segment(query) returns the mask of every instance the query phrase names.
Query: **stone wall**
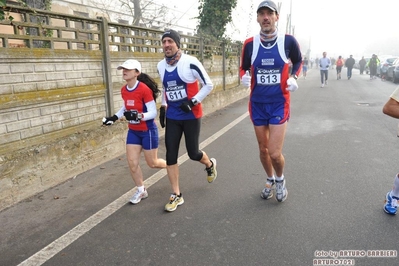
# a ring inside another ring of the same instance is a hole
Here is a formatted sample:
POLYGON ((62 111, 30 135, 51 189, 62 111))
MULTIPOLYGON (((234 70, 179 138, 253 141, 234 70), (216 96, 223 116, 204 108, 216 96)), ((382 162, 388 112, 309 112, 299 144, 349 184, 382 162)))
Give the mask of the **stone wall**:
MULTIPOLYGON (((104 76, 100 51, 31 49, 10 49, 0 48, 0 210, 69 179, 85 171, 124 153, 127 124, 119 121, 112 127, 101 127, 101 118, 106 115, 104 76)), ((248 95, 248 90, 239 86, 237 57, 227 59, 228 66, 223 87, 222 58, 218 55, 204 60, 204 65, 215 85, 214 91, 204 101, 204 113, 208 114, 248 95)), ((116 112, 121 107, 120 88, 123 83, 121 72, 115 68, 129 57, 137 59, 142 62, 143 71, 157 78, 156 63, 162 59, 162 54, 152 53, 143 54, 142 53, 111 53, 111 71, 114 108, 116 112)))

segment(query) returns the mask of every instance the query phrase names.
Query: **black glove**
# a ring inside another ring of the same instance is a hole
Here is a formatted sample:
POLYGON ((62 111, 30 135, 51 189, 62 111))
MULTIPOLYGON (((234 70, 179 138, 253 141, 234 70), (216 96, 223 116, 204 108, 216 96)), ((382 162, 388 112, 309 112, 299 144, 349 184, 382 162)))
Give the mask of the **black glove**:
POLYGON ((111 125, 116 121, 118 120, 118 116, 114 115, 111 117, 104 117, 102 121, 104 126, 105 124, 106 126, 111 125))
POLYGON ((191 100, 189 101, 184 101, 180 106, 180 107, 185 113, 189 113, 192 109, 192 108, 194 105, 194 104, 191 100))
POLYGON ((125 111, 124 114, 125 118, 130 121, 132 121, 139 122, 137 121, 141 120, 141 116, 139 114, 137 110, 132 110, 128 111, 125 111))
POLYGON ((166 114, 165 107, 163 106, 161 106, 159 112, 160 113, 159 116, 159 121, 162 128, 166 127, 165 126, 165 122, 166 114))

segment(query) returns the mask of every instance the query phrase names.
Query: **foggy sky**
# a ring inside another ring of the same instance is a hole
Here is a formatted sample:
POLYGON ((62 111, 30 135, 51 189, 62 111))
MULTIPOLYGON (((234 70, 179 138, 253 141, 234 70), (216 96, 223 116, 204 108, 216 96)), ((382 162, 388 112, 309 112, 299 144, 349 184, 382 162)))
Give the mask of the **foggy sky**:
MULTIPOLYGON (((278 27, 280 32, 286 32, 288 17, 291 9, 291 19, 292 30, 300 45, 302 52, 306 53, 309 48, 311 52, 311 57, 321 56, 322 52, 326 51, 329 56, 336 57, 340 55, 346 58, 352 53, 356 59, 362 56, 369 57, 374 53, 380 55, 399 55, 399 19, 398 15, 399 1, 395 0, 379 0, 375 2, 370 2, 362 0, 275 0, 275 3, 281 5, 278 27)), ((261 0, 237 0, 237 7, 233 12, 233 23, 227 26, 227 36, 234 40, 244 41, 248 37, 258 33, 260 28, 256 20, 256 10, 261 0)), ((198 0, 159 0, 165 2, 176 14, 179 19, 178 24, 185 26, 187 30, 196 28, 197 22, 193 18, 198 16, 198 0)))

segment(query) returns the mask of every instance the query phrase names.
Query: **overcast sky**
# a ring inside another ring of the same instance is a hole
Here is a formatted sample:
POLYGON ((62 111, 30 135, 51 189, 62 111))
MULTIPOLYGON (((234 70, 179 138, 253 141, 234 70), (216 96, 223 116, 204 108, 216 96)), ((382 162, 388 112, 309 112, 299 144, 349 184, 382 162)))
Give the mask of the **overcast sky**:
MULTIPOLYGON (((399 55, 399 0, 391 0, 366 1, 362 0, 280 0, 274 2, 281 5, 279 24, 279 31, 286 32, 287 18, 291 11, 293 31, 301 47, 302 52, 306 53, 309 48, 311 52, 311 57, 321 56, 323 51, 334 57, 341 55, 345 58, 352 54, 355 58, 363 56, 368 57, 373 53, 381 55, 388 54, 399 55)), ((238 0, 237 8, 233 12, 233 24, 228 26, 228 36, 234 40, 242 40, 259 32, 259 26, 256 21, 256 10, 261 0, 238 0)), ((193 18, 198 16, 198 0, 160 0, 167 4, 176 17, 181 19, 176 23, 184 26, 187 32, 196 27, 197 23, 193 18)))

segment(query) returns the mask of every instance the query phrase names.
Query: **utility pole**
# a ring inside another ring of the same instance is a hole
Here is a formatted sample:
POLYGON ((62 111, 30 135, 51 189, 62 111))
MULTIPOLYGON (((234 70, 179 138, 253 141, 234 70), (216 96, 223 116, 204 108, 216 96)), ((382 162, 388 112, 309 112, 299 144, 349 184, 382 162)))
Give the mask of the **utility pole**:
MULTIPOLYGON (((283 3, 279 2, 277 3, 278 13, 279 15, 280 13, 280 12, 282 4, 283 3)), ((279 22, 278 20, 276 25, 278 28, 278 22, 279 22)))
POLYGON ((290 11, 288 15, 287 16, 286 33, 292 35, 294 35, 292 28, 292 0, 290 0, 290 11))
POLYGON ((290 34, 290 24, 291 16, 290 18, 291 14, 288 14, 287 17, 286 32, 288 34, 290 34))
POLYGON ((292 34, 292 0, 290 0, 290 13, 289 28, 289 34, 292 34))
POLYGON ((252 34, 251 29, 251 25, 253 17, 253 0, 251 0, 250 9, 249 15, 249 19, 247 27, 247 32, 246 36, 247 38, 251 35, 249 34, 252 34))

